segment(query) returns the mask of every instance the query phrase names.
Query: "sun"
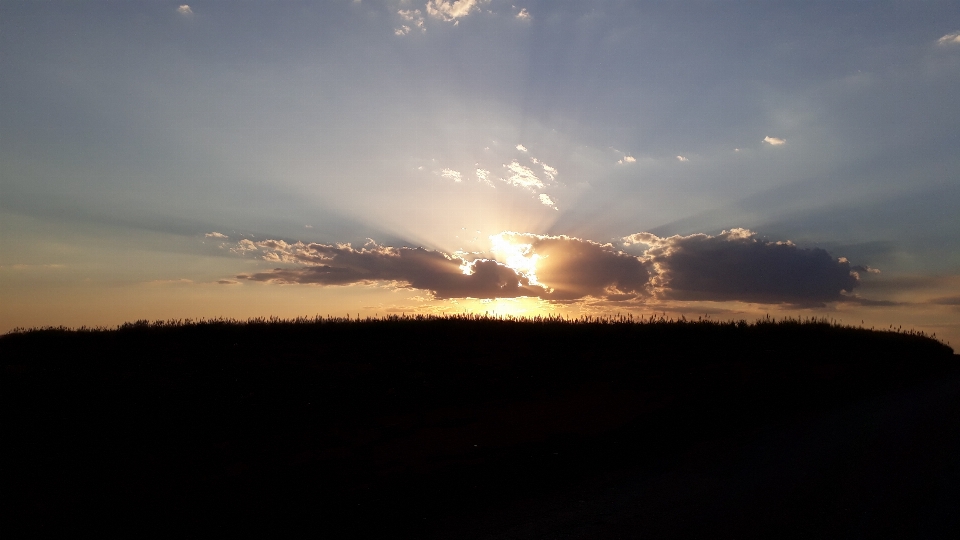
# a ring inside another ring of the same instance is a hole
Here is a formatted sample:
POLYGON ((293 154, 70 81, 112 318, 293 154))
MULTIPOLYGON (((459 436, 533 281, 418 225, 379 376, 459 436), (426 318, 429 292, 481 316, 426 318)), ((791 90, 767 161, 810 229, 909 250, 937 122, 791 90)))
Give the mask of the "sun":
POLYGON ((511 268, 528 279, 531 285, 540 285, 536 273, 536 265, 541 256, 532 252, 532 244, 526 243, 516 243, 507 238, 510 233, 504 232, 489 237, 491 242, 491 250, 498 261, 511 268))

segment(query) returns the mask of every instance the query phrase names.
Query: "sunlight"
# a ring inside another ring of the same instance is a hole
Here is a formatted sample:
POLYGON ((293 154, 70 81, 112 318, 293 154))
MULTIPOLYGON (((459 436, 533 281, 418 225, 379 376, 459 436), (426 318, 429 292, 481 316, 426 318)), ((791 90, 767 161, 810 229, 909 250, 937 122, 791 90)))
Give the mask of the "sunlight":
POLYGON ((503 236, 510 233, 500 233, 489 237, 492 244, 491 250, 495 255, 496 259, 529 279, 530 284, 534 285, 538 285, 536 273, 536 262, 541 256, 538 254, 531 254, 532 245, 528 244, 514 243, 503 236))

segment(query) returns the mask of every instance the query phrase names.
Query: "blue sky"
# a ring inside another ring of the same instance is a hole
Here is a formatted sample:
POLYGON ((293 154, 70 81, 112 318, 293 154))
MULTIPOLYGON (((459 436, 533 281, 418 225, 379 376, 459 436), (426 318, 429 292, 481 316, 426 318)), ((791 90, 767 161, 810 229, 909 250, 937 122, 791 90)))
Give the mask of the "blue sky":
POLYGON ((339 2, 6 2, 0 5, 0 327, 115 324, 127 319, 474 310, 511 313, 649 311, 751 318, 758 314, 834 317, 881 326, 901 324, 960 339, 960 126, 960 13, 955 2, 554 2, 344 0, 339 2), (443 259, 464 270, 456 280, 425 262, 443 259), (502 299, 487 286, 502 278, 510 282, 502 299), (482 287, 475 267, 500 277, 482 287), (638 233, 654 245, 625 241, 638 233), (821 267, 823 249, 835 267, 821 267))

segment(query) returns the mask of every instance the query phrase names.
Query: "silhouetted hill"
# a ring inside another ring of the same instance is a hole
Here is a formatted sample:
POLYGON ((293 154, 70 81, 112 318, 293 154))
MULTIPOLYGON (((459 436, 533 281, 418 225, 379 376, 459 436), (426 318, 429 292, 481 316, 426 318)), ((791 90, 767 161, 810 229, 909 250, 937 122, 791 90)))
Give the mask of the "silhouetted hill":
POLYGON ((7 334, 1 338, 5 512, 17 527, 40 531, 61 529, 195 531, 224 526, 305 527, 337 536, 484 538, 488 537, 714 537, 838 535, 950 530, 958 525, 934 510, 959 495, 960 389, 957 357, 949 347, 921 335, 843 327, 819 321, 760 321, 755 324, 649 320, 520 321, 466 317, 439 318, 407 317, 367 321, 327 320, 130 324, 113 331, 47 329, 7 334), (873 501, 864 512, 861 496, 873 501))

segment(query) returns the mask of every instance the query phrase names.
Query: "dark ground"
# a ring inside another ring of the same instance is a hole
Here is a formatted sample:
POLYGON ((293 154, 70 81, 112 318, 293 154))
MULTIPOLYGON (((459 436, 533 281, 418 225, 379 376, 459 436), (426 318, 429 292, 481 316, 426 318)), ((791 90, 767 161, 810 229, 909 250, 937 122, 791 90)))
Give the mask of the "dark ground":
POLYGON ((537 538, 960 537, 960 362, 949 348, 924 337, 805 323, 718 324, 710 323, 584 324, 462 320, 390 321, 159 326, 133 325, 111 332, 38 331, 1 337, 4 530, 35 532, 93 531, 199 535, 217 529, 313 532, 333 537, 537 538))

